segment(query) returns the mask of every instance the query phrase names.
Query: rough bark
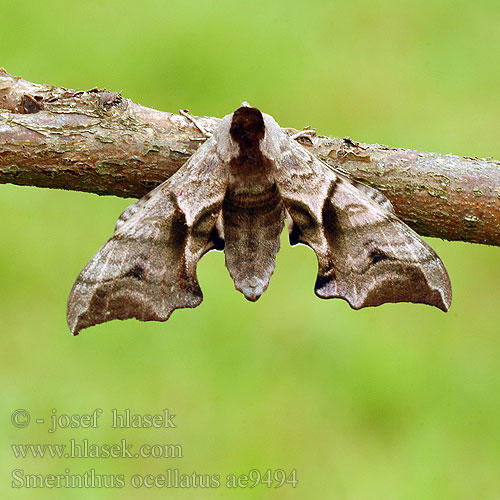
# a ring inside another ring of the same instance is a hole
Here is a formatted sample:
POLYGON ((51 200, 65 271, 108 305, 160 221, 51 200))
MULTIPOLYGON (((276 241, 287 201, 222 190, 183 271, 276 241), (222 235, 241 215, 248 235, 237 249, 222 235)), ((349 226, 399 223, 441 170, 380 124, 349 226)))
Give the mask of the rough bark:
MULTIPOLYGON (((80 91, 32 83, 0 71, 0 182, 43 187, 76 190, 123 197, 139 197, 173 174, 197 148, 204 139, 203 134, 184 116, 144 107, 122 97, 119 93, 96 89, 80 91)), ((348 138, 330 138, 312 134, 297 139, 317 156, 332 166, 382 191, 392 202, 398 215, 422 235, 494 245, 500 245, 500 162, 488 159, 466 158, 356 142, 348 138)), ((210 132, 219 120, 209 117, 195 117, 210 132)), ((284 129, 295 134, 295 129, 284 129)))

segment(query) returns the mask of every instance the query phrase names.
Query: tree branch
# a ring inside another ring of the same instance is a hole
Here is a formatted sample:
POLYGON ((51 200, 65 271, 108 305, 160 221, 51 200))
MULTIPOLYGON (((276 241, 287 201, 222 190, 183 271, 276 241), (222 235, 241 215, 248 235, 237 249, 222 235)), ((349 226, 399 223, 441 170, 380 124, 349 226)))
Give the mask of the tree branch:
MULTIPOLYGON (((83 191, 123 197, 140 197, 174 173, 203 142, 204 137, 191 121, 181 115, 159 111, 136 104, 117 93, 96 89, 81 91, 31 83, 0 70, 0 183, 6 183, 83 191)), ((380 190, 391 200, 399 217, 421 234, 452 240, 459 240, 500 246, 500 162, 486 159, 467 158, 355 142, 348 138, 330 138, 311 134, 297 139, 316 156, 351 176, 380 190)), ((219 119, 208 117, 196 117, 200 124, 209 131, 213 130, 219 119)), ((292 135, 295 129, 284 129, 292 135)))

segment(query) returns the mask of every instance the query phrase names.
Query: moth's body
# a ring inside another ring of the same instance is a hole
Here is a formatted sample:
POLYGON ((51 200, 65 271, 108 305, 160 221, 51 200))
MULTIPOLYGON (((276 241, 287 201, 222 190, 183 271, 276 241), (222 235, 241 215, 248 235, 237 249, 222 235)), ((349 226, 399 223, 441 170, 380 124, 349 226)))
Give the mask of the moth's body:
POLYGON ((127 209, 119 218, 113 235, 81 272, 74 285, 68 301, 68 322, 74 335, 86 327, 114 319, 166 320, 175 308, 196 307, 203 298, 196 276, 196 263, 209 249, 224 250, 227 267, 236 287, 251 301, 257 300, 266 289, 273 272, 285 216, 289 219, 290 244, 305 244, 314 250, 318 259, 318 275, 314 289, 320 298, 344 297, 354 309, 390 302, 408 301, 426 303, 447 310, 451 300, 451 286, 444 266, 433 250, 394 215, 390 202, 379 192, 349 179, 323 164, 283 132, 273 118, 246 104, 222 119, 213 134, 178 172, 127 209))
POLYGON ((274 164, 261 152, 260 143, 265 134, 265 127, 262 114, 253 108, 241 108, 233 114, 230 131, 231 139, 238 144, 239 154, 230 160, 228 181, 226 193, 222 207, 222 216, 225 245, 226 264, 237 288, 251 301, 257 300, 265 290, 274 269, 275 257, 279 249, 279 238, 283 228, 284 214, 284 207, 276 185, 274 164))

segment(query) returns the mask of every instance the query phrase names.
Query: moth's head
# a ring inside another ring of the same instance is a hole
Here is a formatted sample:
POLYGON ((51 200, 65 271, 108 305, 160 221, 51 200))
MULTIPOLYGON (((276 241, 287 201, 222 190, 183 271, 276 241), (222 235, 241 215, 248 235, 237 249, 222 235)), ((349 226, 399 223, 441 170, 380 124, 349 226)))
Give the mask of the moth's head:
POLYGON ((257 146, 265 134, 265 129, 264 120, 262 114, 258 109, 251 107, 246 103, 243 103, 241 107, 236 110, 233 114, 230 129, 230 134, 233 140, 241 146, 244 147, 248 147, 257 146))

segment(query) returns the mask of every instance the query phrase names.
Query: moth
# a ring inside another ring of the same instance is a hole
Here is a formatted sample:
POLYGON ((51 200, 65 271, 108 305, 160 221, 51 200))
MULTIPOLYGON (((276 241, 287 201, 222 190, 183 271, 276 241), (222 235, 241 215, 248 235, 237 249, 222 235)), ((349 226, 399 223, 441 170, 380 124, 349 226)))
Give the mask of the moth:
POLYGON ((392 302, 426 303, 447 311, 451 302, 451 284, 445 266, 430 246, 396 216, 389 200, 376 190, 349 178, 320 161, 284 132, 272 117, 245 103, 221 120, 211 136, 175 174, 129 207, 119 217, 113 234, 81 272, 73 286, 68 300, 67 319, 71 332, 76 335, 84 328, 115 319, 137 318, 142 321, 166 321, 175 309, 198 306, 203 298, 196 274, 197 263, 209 250, 225 251, 225 263, 237 289, 250 301, 256 301, 266 289, 275 266, 275 258, 280 246, 280 235, 287 219, 291 245, 303 244, 309 246, 317 255, 318 265, 315 293, 320 298, 343 298, 355 309, 392 302))

